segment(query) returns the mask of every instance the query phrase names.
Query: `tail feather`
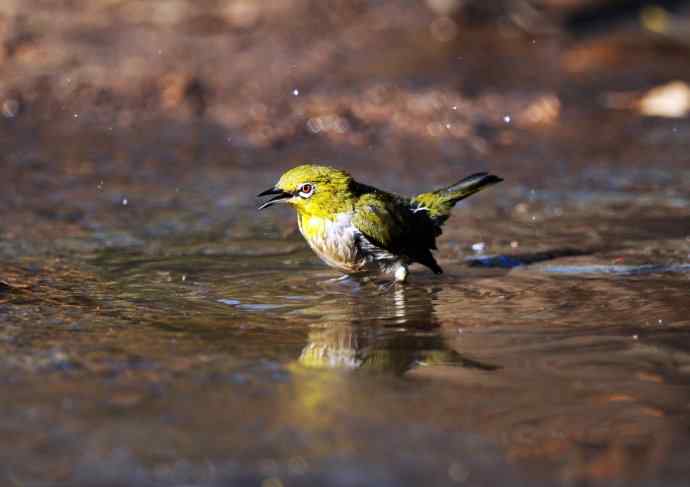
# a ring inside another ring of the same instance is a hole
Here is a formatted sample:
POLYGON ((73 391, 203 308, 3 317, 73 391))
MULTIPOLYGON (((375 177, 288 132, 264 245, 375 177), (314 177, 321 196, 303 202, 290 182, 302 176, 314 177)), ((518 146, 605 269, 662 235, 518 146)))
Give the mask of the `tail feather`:
POLYGON ((473 174, 445 188, 425 193, 420 194, 412 199, 412 203, 428 211, 430 216, 440 225, 450 216, 450 212, 457 202, 489 186, 503 181, 503 179, 495 175, 484 172, 473 174))
POLYGON ((484 173, 475 173, 446 188, 437 191, 436 193, 440 193, 447 198, 449 202, 455 203, 483 189, 488 186, 501 182, 503 179, 495 175, 483 172, 484 173))

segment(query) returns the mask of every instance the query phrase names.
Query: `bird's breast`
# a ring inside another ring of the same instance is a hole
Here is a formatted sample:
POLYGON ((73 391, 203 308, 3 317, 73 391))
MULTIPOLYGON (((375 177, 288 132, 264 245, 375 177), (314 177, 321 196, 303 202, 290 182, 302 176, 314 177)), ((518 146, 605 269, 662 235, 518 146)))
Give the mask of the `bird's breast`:
POLYGON ((310 246, 325 263, 346 272, 358 272, 366 265, 366 261, 359 254, 356 240, 357 230, 352 224, 352 214, 343 213, 331 218, 326 218, 309 215, 298 215, 298 222, 300 231, 310 246))

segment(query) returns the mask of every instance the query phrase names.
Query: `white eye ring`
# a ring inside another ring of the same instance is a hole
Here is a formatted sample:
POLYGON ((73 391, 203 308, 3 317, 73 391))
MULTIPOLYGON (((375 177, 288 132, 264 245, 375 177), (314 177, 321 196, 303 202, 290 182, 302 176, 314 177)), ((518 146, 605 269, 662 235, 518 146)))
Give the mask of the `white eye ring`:
POLYGON ((299 195, 300 197, 304 198, 308 198, 312 196, 315 190, 315 186, 313 184, 309 183, 305 183, 300 186, 299 195))

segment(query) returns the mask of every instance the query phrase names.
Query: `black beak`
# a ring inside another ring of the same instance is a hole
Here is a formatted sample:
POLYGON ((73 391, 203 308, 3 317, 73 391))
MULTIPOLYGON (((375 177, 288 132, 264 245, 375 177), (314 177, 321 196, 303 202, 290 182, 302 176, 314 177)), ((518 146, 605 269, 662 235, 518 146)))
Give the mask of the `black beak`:
POLYGON ((271 195, 275 195, 275 196, 262 204, 258 209, 261 210, 273 204, 280 203, 281 201, 292 197, 293 195, 282 190, 278 189, 274 187, 262 192, 256 196, 259 197, 271 195))

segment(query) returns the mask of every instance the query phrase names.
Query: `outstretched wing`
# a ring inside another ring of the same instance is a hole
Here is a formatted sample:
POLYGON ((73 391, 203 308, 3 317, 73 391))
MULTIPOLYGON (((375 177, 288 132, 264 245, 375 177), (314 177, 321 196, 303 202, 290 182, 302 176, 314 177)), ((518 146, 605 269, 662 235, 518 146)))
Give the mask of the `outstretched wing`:
POLYGON ((418 262, 428 267, 437 274, 443 272, 430 251, 436 248, 435 241, 435 228, 428 216, 421 211, 415 213, 403 199, 382 192, 364 194, 360 198, 355 208, 355 212, 352 223, 366 239, 365 245, 370 245, 383 251, 394 255, 407 258, 412 262, 418 262))

